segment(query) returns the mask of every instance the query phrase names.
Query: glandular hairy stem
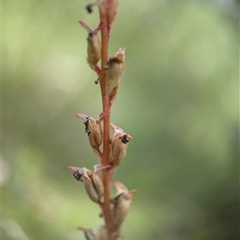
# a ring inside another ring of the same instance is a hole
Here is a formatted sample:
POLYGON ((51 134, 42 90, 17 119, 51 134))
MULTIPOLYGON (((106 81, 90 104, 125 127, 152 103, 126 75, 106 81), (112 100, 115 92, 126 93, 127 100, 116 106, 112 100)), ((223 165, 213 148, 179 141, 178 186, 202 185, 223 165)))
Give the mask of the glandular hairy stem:
MULTIPOLYGON (((105 92, 105 79, 106 73, 104 67, 108 60, 109 37, 107 26, 107 20, 106 13, 102 5, 99 6, 100 19, 101 23, 105 26, 101 29, 101 45, 102 43, 101 50, 102 50, 101 57, 101 69, 102 69, 100 78, 100 82, 102 101, 104 118, 103 121, 103 154, 102 163, 105 164, 109 162, 109 154, 110 148, 109 150, 110 134, 110 107, 109 98, 105 92)), ((104 195, 103 212, 109 240, 114 240, 111 234, 111 223, 112 223, 110 207, 110 190, 111 186, 110 171, 112 171, 106 168, 103 172, 104 195)))

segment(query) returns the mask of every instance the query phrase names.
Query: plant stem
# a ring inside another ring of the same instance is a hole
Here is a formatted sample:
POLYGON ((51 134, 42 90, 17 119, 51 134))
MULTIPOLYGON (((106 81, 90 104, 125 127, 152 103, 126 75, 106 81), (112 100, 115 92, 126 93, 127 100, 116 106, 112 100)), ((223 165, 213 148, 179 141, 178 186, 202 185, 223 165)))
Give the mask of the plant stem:
MULTIPOLYGON (((101 23, 105 25, 101 30, 101 42, 102 46, 101 63, 101 72, 100 83, 102 98, 103 111, 104 115, 103 124, 103 151, 102 164, 107 164, 109 161, 109 154, 110 148, 109 150, 110 136, 110 106, 109 97, 105 93, 105 72, 104 67, 108 60, 109 37, 107 28, 107 24, 106 13, 104 7, 100 6, 99 10, 101 23)), ((111 177, 111 170, 106 168, 103 172, 104 195, 103 212, 107 230, 108 234, 108 239, 113 240, 113 237, 111 233, 111 224, 112 222, 110 208, 110 199, 111 177)))

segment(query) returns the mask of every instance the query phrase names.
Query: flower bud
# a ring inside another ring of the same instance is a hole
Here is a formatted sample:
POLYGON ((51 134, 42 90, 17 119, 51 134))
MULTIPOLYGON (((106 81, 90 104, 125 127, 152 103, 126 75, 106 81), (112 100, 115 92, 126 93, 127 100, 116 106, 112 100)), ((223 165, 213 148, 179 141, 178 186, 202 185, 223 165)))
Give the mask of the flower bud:
POLYGON ((114 22, 116 18, 118 11, 119 1, 117 0, 107 0, 106 10, 107 20, 109 31, 111 30, 111 29, 114 24, 114 22))
POLYGON ((121 226, 125 219, 127 215, 130 208, 131 203, 133 195, 135 195, 137 191, 135 190, 131 190, 129 191, 126 186, 119 182, 116 182, 114 185, 117 190, 117 192, 121 192, 112 200, 113 206, 113 211, 112 209, 113 217, 113 221, 116 226, 121 226), (120 189, 119 187, 120 185, 120 189))
POLYGON ((110 58, 104 68, 106 70, 105 85, 105 94, 109 96, 110 102, 112 103, 116 97, 119 87, 120 83, 120 79, 122 74, 124 70, 125 64, 125 48, 120 48, 116 54, 115 55, 115 56, 110 58))
POLYGON ((70 166, 69 169, 74 172, 73 174, 76 179, 76 180, 81 181, 85 184, 84 185, 86 191, 88 195, 91 200, 97 203, 100 203, 103 196, 104 190, 104 188, 101 176, 97 173, 93 173, 88 169, 84 167, 83 168, 79 168, 72 166, 70 166))
POLYGON ((125 156, 126 155, 127 145, 127 144, 132 138, 131 136, 127 134, 120 131, 116 131, 113 136, 110 151, 110 163, 114 166, 112 167, 117 167, 121 162, 125 156))
POLYGON ((76 113, 76 117, 80 118, 84 120, 85 129, 85 133, 87 133, 90 145, 95 152, 99 154, 100 153, 100 149, 99 148, 102 143, 102 136, 103 136, 101 123, 100 121, 96 121, 94 118, 87 116, 83 114, 78 113, 77 115, 76 113))

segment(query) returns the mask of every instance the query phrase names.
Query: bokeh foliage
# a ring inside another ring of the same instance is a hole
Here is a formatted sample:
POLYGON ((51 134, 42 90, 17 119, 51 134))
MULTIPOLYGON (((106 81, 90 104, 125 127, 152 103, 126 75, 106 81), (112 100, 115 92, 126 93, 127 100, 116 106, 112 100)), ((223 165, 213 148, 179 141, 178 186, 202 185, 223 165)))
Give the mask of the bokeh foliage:
MULTIPOLYGON (((120 47, 126 47, 126 69, 122 79, 120 91, 112 111, 112 122, 120 126, 135 138, 129 145, 128 154, 114 177, 139 193, 134 198, 130 213, 124 225, 123 232, 127 239, 202 240, 238 240, 238 159, 239 136, 238 117, 238 34, 237 1, 192 0, 186 1, 173 0, 169 1, 126 1, 120 0, 119 14, 112 35, 110 50, 111 55, 120 47)), ((99 161, 88 145, 82 122, 74 117, 74 113, 81 112, 97 117, 101 110, 99 86, 93 83, 96 77, 86 64, 86 32, 78 25, 78 20, 84 20, 93 28, 98 24, 97 12, 89 16, 83 8, 89 1, 10 0, 2 2, 2 60, 3 114, 2 207, 3 222, 2 226, 3 240, 56 240, 72 240, 83 239, 82 233, 76 231, 77 226, 97 228, 103 221, 98 218, 99 208, 89 201, 80 183, 74 180, 67 168, 68 165, 85 166, 90 168, 99 161)))

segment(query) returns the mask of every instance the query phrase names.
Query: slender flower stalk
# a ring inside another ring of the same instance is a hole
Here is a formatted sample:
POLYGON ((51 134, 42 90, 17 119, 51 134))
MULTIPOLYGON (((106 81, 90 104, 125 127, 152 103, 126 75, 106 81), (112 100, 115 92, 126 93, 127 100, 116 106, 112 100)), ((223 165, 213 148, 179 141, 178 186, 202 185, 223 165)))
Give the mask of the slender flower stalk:
POLYGON ((80 25, 88 32, 87 43, 87 62, 92 70, 94 70, 97 76, 95 83, 100 83, 101 96, 102 100, 102 111, 97 120, 82 113, 77 113, 76 117, 82 119, 85 126, 85 133, 87 134, 90 146, 100 159, 101 163, 93 165, 93 172, 89 169, 85 167, 68 166, 73 173, 74 178, 78 181, 83 182, 86 192, 89 197, 94 203, 98 204, 101 209, 101 215, 104 219, 104 224, 98 228, 96 232, 91 229, 83 227, 77 228, 83 232, 86 239, 99 240, 125 240, 121 235, 121 227, 128 213, 131 203, 133 195, 135 195, 136 190, 129 190, 126 186, 116 181, 114 185, 117 191, 116 196, 111 198, 112 177, 116 170, 126 156, 127 144, 132 138, 129 134, 125 133, 121 128, 111 123, 111 108, 115 100, 119 90, 120 80, 125 67, 125 48, 120 48, 113 57, 109 57, 109 43, 116 16, 118 11, 118 0, 95 0, 97 1, 86 6, 88 13, 92 13, 94 7, 98 7, 99 11, 99 24, 93 31, 84 21, 79 21, 80 25), (111 139, 110 135, 110 129, 115 130, 111 139), (100 68, 98 64, 101 60, 100 68), (100 32, 100 38, 97 36, 100 32))

